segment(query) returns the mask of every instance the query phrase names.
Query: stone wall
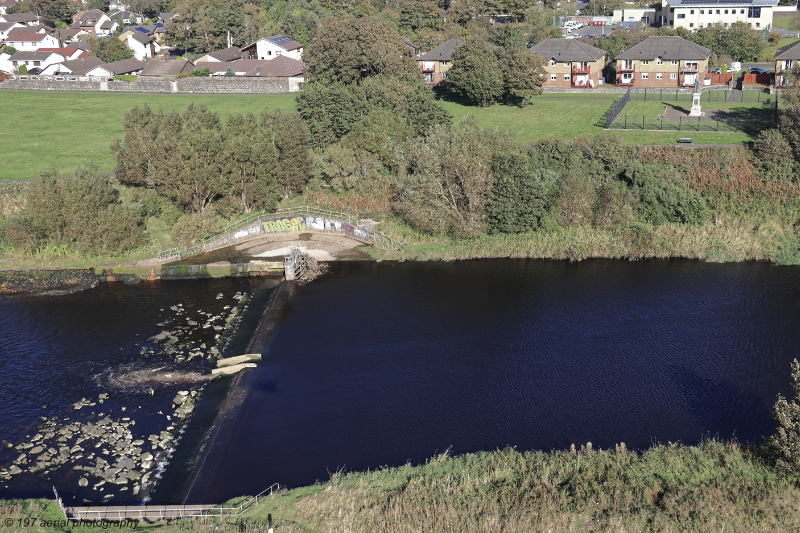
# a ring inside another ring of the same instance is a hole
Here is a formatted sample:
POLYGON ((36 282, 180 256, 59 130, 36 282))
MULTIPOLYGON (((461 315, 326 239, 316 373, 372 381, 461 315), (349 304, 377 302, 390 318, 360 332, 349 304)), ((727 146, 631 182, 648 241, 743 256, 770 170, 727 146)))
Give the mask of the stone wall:
POLYGON ((0 89, 13 90, 76 91, 140 92, 215 93, 285 93, 299 90, 297 78, 259 77, 216 77, 212 78, 192 77, 179 79, 163 77, 140 77, 131 82, 84 77, 52 76, 27 76, 0 82, 0 89))

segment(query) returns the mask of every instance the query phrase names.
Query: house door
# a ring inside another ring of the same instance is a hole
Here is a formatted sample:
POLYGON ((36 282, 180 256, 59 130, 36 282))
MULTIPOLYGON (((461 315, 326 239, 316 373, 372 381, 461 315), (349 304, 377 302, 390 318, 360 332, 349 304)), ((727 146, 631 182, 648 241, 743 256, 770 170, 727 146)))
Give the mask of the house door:
POLYGON ((694 85, 697 74, 695 73, 686 73, 685 76, 684 85, 694 85))
POLYGON ((633 74, 631 73, 622 73, 622 83, 625 84, 629 84, 633 83, 633 74))

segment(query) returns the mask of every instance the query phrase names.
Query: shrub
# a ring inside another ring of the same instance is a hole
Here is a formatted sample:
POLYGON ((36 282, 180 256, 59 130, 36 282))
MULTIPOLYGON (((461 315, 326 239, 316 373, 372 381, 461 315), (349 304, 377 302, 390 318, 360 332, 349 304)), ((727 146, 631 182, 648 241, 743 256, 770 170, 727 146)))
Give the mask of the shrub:
POLYGON ((224 76, 227 77, 235 77, 236 75, 234 70, 232 67, 228 67, 225 72, 224 76))
POLYGON ((768 42, 772 44, 777 45, 780 41, 782 37, 781 33, 776 31, 770 31, 767 37, 768 42))
POLYGON ((202 67, 204 68, 199 68, 191 70, 191 76, 194 77, 208 77, 212 74, 209 67, 202 67))
POLYGON ((790 181, 799 179, 794 170, 793 152, 792 147, 778 129, 769 129, 760 132, 753 148, 756 158, 756 163, 771 179, 782 179, 790 181))
POLYGON ((624 179, 637 195, 640 203, 640 213, 646 221, 657 225, 669 222, 674 222, 688 224, 700 224, 706 222, 710 217, 710 211, 704 199, 697 194, 690 190, 686 182, 679 178, 673 168, 666 166, 645 165, 638 161, 632 161, 623 172, 624 179))
POLYGON ((490 233, 516 233, 536 230, 540 227, 542 218, 546 216, 557 196, 559 174, 550 170, 531 167, 529 157, 517 154, 501 154, 495 156, 494 163, 495 182, 493 186, 487 211, 490 233))
POLYGON ((791 402, 779 394, 777 401, 773 408, 772 415, 777 427, 777 432, 769 439, 769 443, 776 456, 778 468, 794 474, 800 473, 800 404, 798 404, 798 396, 800 396, 800 364, 795 358, 791 364, 792 387, 796 396, 791 402))
POLYGON ((181 216, 173 227, 171 233, 174 243, 180 246, 185 247, 193 246, 199 242, 204 238, 212 235, 218 231, 219 226, 216 220, 210 216, 204 216, 197 213, 181 216))

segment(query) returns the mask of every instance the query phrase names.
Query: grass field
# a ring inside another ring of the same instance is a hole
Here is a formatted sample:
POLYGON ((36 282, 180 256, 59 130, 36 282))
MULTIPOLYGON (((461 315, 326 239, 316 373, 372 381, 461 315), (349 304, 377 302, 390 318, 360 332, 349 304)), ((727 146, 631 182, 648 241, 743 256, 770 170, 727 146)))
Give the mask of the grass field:
POLYGON ((789 30, 796 31, 800 30, 800 12, 797 12, 796 17, 775 17, 773 20, 773 26, 774 26, 789 30))
POLYGON ((278 108, 287 112, 294 110, 295 102, 293 96, 271 95, 200 95, 80 93, 2 92, 0 98, 0 144, 3 156, 3 167, 0 171, 0 181, 32 178, 39 172, 54 167, 70 171, 83 164, 93 161, 106 171, 114 171, 114 161, 109 149, 110 141, 123 135, 122 123, 125 112, 136 106, 147 104, 154 109, 183 110, 192 102, 205 105, 224 116, 250 111, 258 113, 265 107, 278 108))
MULTIPOLYGON (((774 45, 768 42, 767 42, 763 52, 762 53, 762 57, 768 56, 770 61, 774 61, 774 54, 777 49, 781 48, 799 40, 800 39, 794 38, 784 38, 774 45)), ((793 25, 795 19, 789 19, 793 25)), ((785 29, 791 29, 790 27, 785 29)))
MULTIPOLYGON (((135 106, 147 103, 154 109, 183 110, 192 102, 205 105, 223 116, 233 113, 258 112, 265 107, 278 108, 285 112, 293 111, 296 104, 292 95, 200 95, 13 92, 5 92, 0 100, 0 135, 4 164, 0 174, 0 181, 32 178, 40 172, 54 167, 69 172, 83 164, 94 162, 107 172, 114 171, 114 161, 108 147, 113 139, 121 137, 124 113, 135 106)), ((468 106, 457 100, 442 100, 444 106, 457 120, 471 114, 482 126, 506 128, 517 134, 522 141, 532 141, 545 138, 571 138, 596 135, 603 131, 605 115, 612 106, 614 94, 572 94, 550 93, 533 99, 526 109, 498 104, 486 109, 468 106)), ((676 136, 668 132, 631 132, 619 134, 624 141, 633 144, 675 144, 676 136)), ((721 133, 703 141, 710 143, 737 143, 753 140, 749 135, 738 133, 721 133)))

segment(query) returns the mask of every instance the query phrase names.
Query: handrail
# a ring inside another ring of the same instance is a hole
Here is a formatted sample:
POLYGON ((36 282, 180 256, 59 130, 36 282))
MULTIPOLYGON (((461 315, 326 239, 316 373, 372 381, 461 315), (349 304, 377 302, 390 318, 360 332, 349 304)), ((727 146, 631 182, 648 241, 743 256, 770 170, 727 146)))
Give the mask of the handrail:
POLYGON ((188 510, 185 505, 173 508, 163 507, 156 509, 149 509, 145 506, 127 509, 73 511, 77 516, 67 517, 66 510, 62 508, 67 520, 78 521, 86 519, 115 519, 119 520, 133 518, 140 520, 169 519, 220 516, 241 516, 252 504, 258 504, 259 498, 263 498, 268 491, 270 496, 281 489, 279 483, 275 483, 236 507, 219 507, 213 506, 207 507, 190 505, 188 510))
POLYGON ((273 211, 261 211, 250 214, 243 219, 229 224, 216 234, 202 239, 201 244, 183 249, 173 248, 158 252, 157 257, 160 263, 182 259, 219 248, 224 247, 248 238, 249 234, 240 239, 235 238, 231 241, 230 236, 263 218, 275 216, 299 214, 313 214, 325 216, 345 222, 367 235, 374 245, 377 241, 388 247, 400 249, 404 244, 372 228, 367 228, 358 224, 358 220, 346 213, 306 206, 294 207, 277 209, 273 211))

